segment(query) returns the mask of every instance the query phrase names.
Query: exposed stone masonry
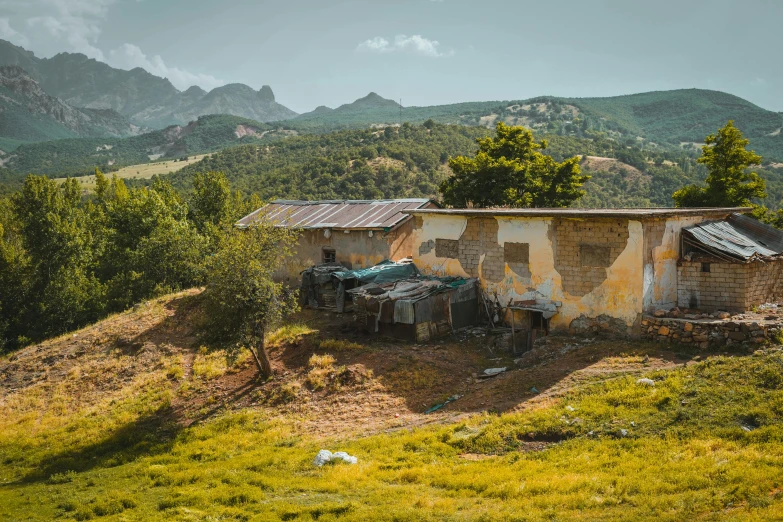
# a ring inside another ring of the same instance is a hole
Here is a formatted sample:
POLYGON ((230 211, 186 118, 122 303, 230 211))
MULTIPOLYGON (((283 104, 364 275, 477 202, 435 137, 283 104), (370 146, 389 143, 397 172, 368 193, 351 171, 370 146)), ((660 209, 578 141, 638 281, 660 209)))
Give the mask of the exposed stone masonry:
POLYGON ((702 349, 718 348, 727 346, 740 345, 744 343, 760 344, 776 337, 783 325, 780 319, 772 322, 764 321, 742 320, 698 319, 658 318, 651 316, 645 316, 641 323, 643 337, 668 343, 683 344, 692 344, 702 349))
POLYGON ((783 270, 783 262, 779 261, 743 263, 710 262, 706 267, 704 262, 690 261, 682 261, 678 267, 678 306, 706 310, 746 311, 761 303, 773 302, 783 297, 783 284, 782 280, 783 270))
POLYGON ((588 249, 594 252, 602 247, 608 249, 608 267, 613 264, 626 247, 629 236, 627 220, 596 220, 584 221, 569 219, 557 219, 554 224, 555 230, 555 268, 560 273, 564 290, 573 296, 584 296, 592 291, 607 279, 607 267, 583 266, 581 257, 583 245, 588 245, 588 249))

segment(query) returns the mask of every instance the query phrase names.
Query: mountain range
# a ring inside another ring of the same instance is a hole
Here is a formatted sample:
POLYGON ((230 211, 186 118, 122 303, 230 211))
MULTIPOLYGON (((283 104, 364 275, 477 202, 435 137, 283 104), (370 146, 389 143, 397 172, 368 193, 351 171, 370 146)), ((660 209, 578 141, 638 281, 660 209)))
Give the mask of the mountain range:
MULTIPOLYGON (((214 150, 240 139, 259 139, 264 131, 277 130, 267 137, 276 139, 291 133, 318 133, 425 121, 492 128, 497 122, 530 127, 540 134, 585 138, 602 137, 617 143, 618 148, 631 147, 644 150, 691 154, 698 153, 705 137, 732 119, 750 141, 752 147, 768 161, 783 161, 783 113, 769 111, 728 93, 700 89, 686 89, 601 98, 568 98, 545 96, 525 100, 473 102, 424 107, 404 107, 373 92, 364 97, 333 109, 322 106, 300 116, 275 101, 274 93, 268 85, 256 90, 244 84, 229 84, 207 92, 196 86, 179 92, 167 79, 157 77, 142 69, 120 70, 80 54, 61 53, 49 58, 38 58, 31 52, 0 39, 0 67, 0 81, 0 166, 51 171, 68 154, 93 148, 93 138, 117 139, 153 131, 148 138, 132 141, 136 158, 190 154, 214 150), (169 142, 166 136, 201 127, 205 121, 216 139, 169 142), (70 139, 67 152, 60 147, 22 147, 13 162, 7 154, 23 144, 65 138, 88 139, 83 146, 70 139), (247 120, 246 127, 259 130, 246 138, 241 124, 229 119, 200 120, 204 115, 230 115, 247 120), (153 133, 168 127, 164 134, 153 133)), ((118 165, 127 159, 106 154, 97 166, 118 165)), ((75 168, 88 164, 93 155, 68 163, 75 168)))
POLYGON ((22 68, 48 94, 73 107, 93 109, 112 109, 139 127, 158 129, 171 125, 186 124, 204 114, 230 114, 262 121, 284 120, 296 116, 295 112, 276 102, 272 89, 267 85, 257 91, 243 84, 231 84, 216 88, 209 92, 194 86, 182 92, 177 89, 166 79, 155 76, 138 67, 129 71, 113 68, 107 64, 77 53, 60 53, 50 58, 38 58, 33 53, 4 40, 0 40, 0 65, 13 65, 22 68))

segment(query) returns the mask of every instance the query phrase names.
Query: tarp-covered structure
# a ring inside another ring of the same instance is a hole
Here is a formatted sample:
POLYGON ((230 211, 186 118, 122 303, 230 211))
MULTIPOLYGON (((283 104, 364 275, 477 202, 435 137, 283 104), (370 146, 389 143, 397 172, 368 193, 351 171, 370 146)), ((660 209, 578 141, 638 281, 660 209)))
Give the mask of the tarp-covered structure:
POLYGON ((314 266, 302 272, 302 281, 300 291, 300 305, 315 308, 331 308, 342 314, 346 310, 346 306, 351 304, 350 298, 346 303, 346 291, 362 285, 373 283, 381 284, 420 276, 419 272, 415 265, 407 259, 397 262, 385 260, 377 265, 364 269, 350 270, 339 264, 333 263, 314 266))
POLYGON ((721 261, 747 263, 757 259, 765 259, 774 258, 783 254, 783 232, 777 229, 745 215, 734 213, 723 220, 703 222, 683 229, 682 239, 683 243, 683 257, 688 260, 705 257, 711 257, 721 261))
POLYGON ((352 298, 357 320, 373 332, 397 338, 422 342, 447 335, 458 329, 477 324, 479 315, 478 302, 478 279, 456 277, 440 278, 420 276, 391 282, 375 282, 346 291, 352 298))

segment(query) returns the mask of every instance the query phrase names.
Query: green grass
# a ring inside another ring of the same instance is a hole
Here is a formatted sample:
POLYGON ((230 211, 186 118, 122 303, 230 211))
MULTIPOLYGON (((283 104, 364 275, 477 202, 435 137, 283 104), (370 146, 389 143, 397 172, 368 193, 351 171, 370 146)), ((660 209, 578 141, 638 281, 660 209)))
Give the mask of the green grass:
POLYGON ((631 377, 614 378, 578 389, 549 405, 527 413, 498 416, 484 413, 459 424, 348 439, 317 439, 297 426, 294 420, 253 409, 228 413, 185 429, 169 422, 167 412, 171 399, 168 381, 155 375, 133 385, 126 399, 83 410, 57 408, 58 397, 17 399, 3 403, 0 425, 0 515, 3 520, 84 520, 103 517, 114 520, 664 520, 704 519, 767 520, 783 518, 783 357, 778 350, 744 357, 715 357, 683 369, 649 373, 656 386, 644 386, 631 377), (344 450, 359 458, 359 464, 312 467, 312 458, 321 449, 344 450), (529 443, 551 442, 543 451, 524 451, 529 443))

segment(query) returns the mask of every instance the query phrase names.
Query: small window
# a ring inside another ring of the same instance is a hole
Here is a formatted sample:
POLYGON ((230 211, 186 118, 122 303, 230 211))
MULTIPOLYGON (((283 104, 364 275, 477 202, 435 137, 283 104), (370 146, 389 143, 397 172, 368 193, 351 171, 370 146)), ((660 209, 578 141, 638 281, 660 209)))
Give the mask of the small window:
POLYGON ((711 268, 710 263, 702 263, 701 266, 701 272, 705 273, 709 273, 711 272, 711 268))
POLYGON ((580 244, 580 263, 582 267, 590 267, 605 268, 610 266, 611 249, 607 246, 584 244, 580 244))
POLYGON ((323 251, 323 263, 335 263, 336 261, 336 252, 334 249, 330 249, 324 248, 323 251))

